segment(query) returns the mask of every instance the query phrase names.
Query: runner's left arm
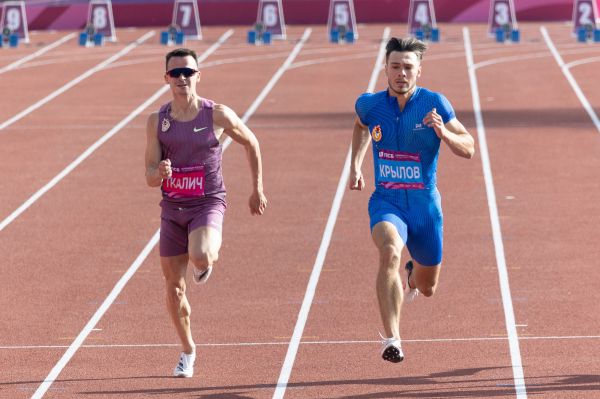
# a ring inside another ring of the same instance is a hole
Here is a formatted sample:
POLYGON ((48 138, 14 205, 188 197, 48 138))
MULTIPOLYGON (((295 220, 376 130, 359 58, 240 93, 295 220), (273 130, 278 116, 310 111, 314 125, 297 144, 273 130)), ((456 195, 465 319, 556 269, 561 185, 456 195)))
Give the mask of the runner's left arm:
POLYGON ((436 112, 436 108, 433 108, 425 117, 422 122, 434 129, 437 136, 448 145, 454 154, 469 159, 473 157, 475 151, 474 140, 473 138, 462 124, 457 118, 453 118, 445 124, 443 122, 442 116, 436 112))
POLYGON ((213 120, 215 124, 223 128, 223 133, 227 134, 231 139, 245 147, 251 171, 252 177, 253 191, 250 197, 249 202, 250 209, 252 214, 262 215, 266 209, 267 203, 267 199, 263 192, 262 171, 262 162, 260 148, 257 138, 254 134, 244 123, 233 110, 226 106, 221 104, 215 104, 213 115, 213 120))

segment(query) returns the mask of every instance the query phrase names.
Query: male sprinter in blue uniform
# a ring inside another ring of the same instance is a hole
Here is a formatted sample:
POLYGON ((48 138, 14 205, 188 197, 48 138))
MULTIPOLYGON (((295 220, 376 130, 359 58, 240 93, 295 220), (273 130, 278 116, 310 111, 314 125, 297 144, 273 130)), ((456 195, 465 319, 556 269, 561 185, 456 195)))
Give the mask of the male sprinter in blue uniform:
POLYGON ((380 262, 376 285, 380 311, 385 331, 381 355, 384 360, 396 363, 404 359, 400 341, 400 314, 404 295, 400 276, 401 252, 405 244, 412 258, 406 265, 407 275, 407 301, 411 301, 419 292, 428 298, 434 294, 438 281, 442 257, 442 214, 440 196, 436 186, 436 171, 440 142, 445 142, 456 155, 470 159, 474 153, 474 140, 462 124, 457 120, 452 107, 444 96, 415 85, 421 73, 421 60, 427 44, 413 38, 400 39, 392 37, 387 44, 385 70, 388 81, 388 89, 377 93, 365 93, 358 98, 355 105, 357 116, 353 132, 351 168, 349 185, 351 190, 362 190, 365 186, 361 166, 370 142, 372 142, 375 174, 375 189, 369 201, 370 226, 373 240, 379 252, 380 262))

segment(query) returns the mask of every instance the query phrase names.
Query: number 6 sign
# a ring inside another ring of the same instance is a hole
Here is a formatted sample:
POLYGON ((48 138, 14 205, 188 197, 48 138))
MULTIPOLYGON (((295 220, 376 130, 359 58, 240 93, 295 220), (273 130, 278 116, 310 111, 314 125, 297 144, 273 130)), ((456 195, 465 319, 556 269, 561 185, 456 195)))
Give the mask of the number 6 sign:
POLYGON ((260 0, 259 2, 257 20, 257 24, 261 24, 264 28, 264 31, 269 31, 274 39, 284 39, 286 38, 284 17, 281 0, 260 0))

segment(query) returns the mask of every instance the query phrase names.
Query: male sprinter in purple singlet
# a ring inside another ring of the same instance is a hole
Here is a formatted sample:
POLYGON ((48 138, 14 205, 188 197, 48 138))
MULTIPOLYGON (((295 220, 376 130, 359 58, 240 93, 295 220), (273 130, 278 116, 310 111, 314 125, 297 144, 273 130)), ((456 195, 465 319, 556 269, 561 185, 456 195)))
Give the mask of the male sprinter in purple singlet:
POLYGON ((196 350, 190 327, 190 305, 185 294, 187 264, 191 261, 194 281, 199 284, 206 282, 218 257, 222 236, 222 224, 226 206, 224 185, 221 166, 222 158, 222 141, 225 134, 245 147, 251 169, 253 190, 249 200, 251 214, 262 215, 267 205, 267 200, 263 192, 261 157, 258 141, 253 133, 229 107, 197 96, 196 86, 200 79, 196 53, 188 49, 176 49, 166 55, 166 65, 165 82, 170 85, 173 99, 150 116, 147 123, 147 144, 145 154, 146 180, 150 187, 161 186, 162 192, 161 208, 160 251, 161 265, 166 284, 167 307, 183 347, 178 363, 173 372, 176 377, 193 377, 196 350))
POLYGON ((474 140, 457 118, 448 100, 442 95, 415 85, 421 73, 421 60, 427 44, 413 38, 401 39, 393 38, 387 43, 385 71, 388 81, 388 89, 377 93, 365 93, 357 99, 355 107, 358 116, 354 123, 349 189, 361 190, 366 186, 360 169, 368 147, 372 141, 375 175, 375 189, 369 201, 370 223, 372 238, 379 252, 379 268, 376 285, 380 311, 386 335, 383 339, 382 359, 396 363, 404 360, 400 339, 400 313, 404 296, 400 277, 401 251, 406 244, 412 259, 405 266, 407 273, 407 301, 411 301, 419 292, 428 298, 434 294, 438 281, 442 257, 442 214, 440 196, 436 184, 436 171, 440 142, 444 141, 455 155, 471 159, 474 153, 474 140))

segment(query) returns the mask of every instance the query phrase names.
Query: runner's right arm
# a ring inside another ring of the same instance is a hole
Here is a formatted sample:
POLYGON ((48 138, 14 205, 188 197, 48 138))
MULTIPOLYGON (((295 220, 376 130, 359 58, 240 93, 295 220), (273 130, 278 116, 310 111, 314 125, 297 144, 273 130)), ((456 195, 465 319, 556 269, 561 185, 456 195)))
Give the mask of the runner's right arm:
POLYGON ((145 175, 148 186, 152 187, 156 187, 161 185, 163 179, 170 177, 172 173, 170 160, 161 160, 162 154, 160 143, 157 136, 158 118, 158 113, 152 113, 148 118, 146 130, 146 136, 147 140, 145 154, 145 175))
POLYGON ((349 188, 352 190, 362 190, 365 186, 364 179, 362 175, 361 168, 365 155, 370 143, 370 137, 368 129, 368 126, 363 125, 359 118, 357 117, 354 124, 352 143, 351 167, 349 181, 349 188))

